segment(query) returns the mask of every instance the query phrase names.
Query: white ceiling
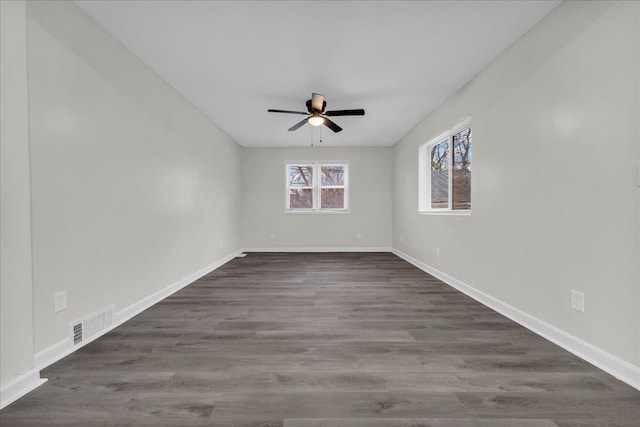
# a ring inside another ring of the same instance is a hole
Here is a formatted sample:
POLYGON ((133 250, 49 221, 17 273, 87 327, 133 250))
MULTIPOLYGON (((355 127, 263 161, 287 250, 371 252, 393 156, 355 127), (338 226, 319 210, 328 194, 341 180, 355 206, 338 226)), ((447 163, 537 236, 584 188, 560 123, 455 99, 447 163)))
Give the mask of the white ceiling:
POLYGON ((313 92, 324 93, 328 110, 362 108, 366 110, 365 117, 335 117, 334 121, 345 129, 337 134, 322 126, 322 144, 318 143, 318 128, 313 128, 316 146, 391 146, 480 71, 556 6, 561 1, 340 1, 114 1, 76 0, 82 8, 242 146, 309 146, 312 126, 306 125, 294 132, 286 131, 303 116, 268 113, 267 108, 306 111, 305 102, 313 92))

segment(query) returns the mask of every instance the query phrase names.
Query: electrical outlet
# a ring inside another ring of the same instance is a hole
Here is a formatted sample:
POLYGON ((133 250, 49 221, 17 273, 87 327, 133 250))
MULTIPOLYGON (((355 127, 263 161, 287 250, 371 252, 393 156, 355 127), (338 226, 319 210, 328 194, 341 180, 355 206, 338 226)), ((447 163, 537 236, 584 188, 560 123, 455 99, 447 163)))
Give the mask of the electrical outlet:
POLYGON ((436 248, 436 256, 439 258, 441 254, 441 252, 440 248, 436 248))
POLYGON ((356 237, 359 241, 362 237, 362 234, 361 233, 357 233, 356 237))
POLYGON ((273 232, 271 233, 270 234, 270 240, 274 240, 275 238, 275 233, 273 232))
POLYGON ((67 307, 67 298, 66 291, 61 291, 54 294, 54 312, 59 312, 65 310, 67 307))
POLYGON ((403 242, 404 238, 403 240, 403 236, 401 233, 400 238, 400 242, 403 242))
POLYGON ((577 311, 584 313, 585 309, 584 296, 585 298, 584 293, 578 291, 572 290, 571 293, 571 308, 577 311))

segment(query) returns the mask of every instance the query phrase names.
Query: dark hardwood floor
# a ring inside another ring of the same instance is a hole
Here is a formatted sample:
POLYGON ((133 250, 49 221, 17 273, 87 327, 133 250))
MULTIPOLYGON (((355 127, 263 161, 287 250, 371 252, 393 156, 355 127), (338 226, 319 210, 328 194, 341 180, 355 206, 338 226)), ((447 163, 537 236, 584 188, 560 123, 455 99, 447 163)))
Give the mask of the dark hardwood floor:
POLYGON ((115 330, 43 371, 49 382, 0 412, 0 426, 191 425, 237 427, 262 426, 308 427, 511 426, 640 426, 640 392, 630 387, 451 288, 390 253, 268 254, 252 253, 236 259, 151 308, 115 330))

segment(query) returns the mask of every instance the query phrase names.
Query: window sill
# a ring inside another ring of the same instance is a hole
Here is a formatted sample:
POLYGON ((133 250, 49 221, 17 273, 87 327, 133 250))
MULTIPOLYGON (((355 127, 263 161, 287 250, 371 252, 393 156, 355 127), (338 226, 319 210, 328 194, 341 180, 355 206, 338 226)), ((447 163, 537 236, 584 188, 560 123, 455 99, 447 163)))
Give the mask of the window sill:
POLYGON ((447 211, 419 211, 419 214, 424 215, 430 215, 451 216, 471 216, 471 211, 469 210, 449 210, 447 211))
POLYGON ((284 213, 287 214, 293 214, 295 215, 300 214, 304 215, 315 214, 325 215, 327 214, 331 215, 336 214, 349 214, 350 210, 346 209, 344 210, 285 210, 284 213))

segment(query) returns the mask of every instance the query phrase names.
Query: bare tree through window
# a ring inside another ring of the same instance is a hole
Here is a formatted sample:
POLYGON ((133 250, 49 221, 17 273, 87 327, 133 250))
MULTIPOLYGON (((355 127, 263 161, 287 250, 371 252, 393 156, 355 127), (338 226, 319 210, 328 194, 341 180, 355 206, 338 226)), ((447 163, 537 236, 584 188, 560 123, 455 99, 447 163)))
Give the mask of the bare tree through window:
POLYGON ((436 211, 440 212, 455 211, 471 211, 471 176, 472 154, 472 129, 470 125, 470 120, 466 120, 443 134, 422 145, 419 149, 419 212, 436 211))
POLYGON ((287 209, 292 210, 308 210, 312 211, 329 210, 347 210, 347 163, 322 163, 318 162, 306 164, 287 164, 286 170, 287 174, 287 194, 288 200, 287 209))
POLYGON ((471 206, 471 128, 469 127, 453 136, 453 148, 452 189, 453 190, 452 197, 453 209, 469 210, 471 206))
POLYGON ((343 165, 323 165, 321 168, 321 208, 338 209, 344 208, 344 174, 345 170, 343 165))
POLYGON ((313 166, 301 165, 297 165, 295 166, 289 166, 289 204, 291 209, 313 209, 313 166))
POLYGON ((449 199, 449 141, 446 139, 435 145, 430 149, 431 167, 431 208, 447 208, 449 199))

